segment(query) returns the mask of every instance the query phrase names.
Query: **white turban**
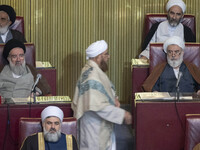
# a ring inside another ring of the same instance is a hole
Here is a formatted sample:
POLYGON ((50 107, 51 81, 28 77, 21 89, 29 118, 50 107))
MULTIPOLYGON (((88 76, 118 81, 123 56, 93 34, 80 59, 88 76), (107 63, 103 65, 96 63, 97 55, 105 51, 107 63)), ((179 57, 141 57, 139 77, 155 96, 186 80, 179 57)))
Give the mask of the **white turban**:
POLYGON ((173 36, 169 38, 164 42, 163 47, 164 50, 166 54, 167 52, 167 47, 170 45, 177 45, 182 48, 183 51, 185 48, 185 43, 182 38, 181 38, 177 36, 173 36))
POLYGON ((185 3, 181 0, 169 0, 166 6, 166 9, 168 12, 171 7, 176 5, 180 7, 181 8, 183 13, 185 13, 186 7, 185 3))
POLYGON ((108 44, 103 40, 99 40, 101 41, 97 41, 91 44, 86 50, 86 59, 87 59, 98 56, 100 54, 107 50, 108 46, 108 44))
POLYGON ((63 113, 63 112, 59 107, 55 106, 49 106, 47 107, 42 111, 41 116, 42 122, 48 117, 58 117, 60 120, 62 122, 64 114, 63 113))

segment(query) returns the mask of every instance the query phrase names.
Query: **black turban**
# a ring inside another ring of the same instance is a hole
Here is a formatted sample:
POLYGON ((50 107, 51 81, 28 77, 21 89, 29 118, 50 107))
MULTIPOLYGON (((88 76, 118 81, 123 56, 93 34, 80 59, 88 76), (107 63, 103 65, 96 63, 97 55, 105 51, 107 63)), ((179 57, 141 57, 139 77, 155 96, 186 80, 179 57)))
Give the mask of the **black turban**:
POLYGON ((3 56, 7 61, 7 58, 10 52, 13 48, 22 48, 24 51, 25 54, 26 50, 24 43, 21 42, 15 39, 12 39, 8 41, 5 45, 3 52, 3 56))
POLYGON ((0 11, 3 11, 7 13, 9 17, 11 22, 12 22, 11 25, 15 22, 16 18, 16 12, 15 11, 11 6, 7 5, 0 5, 0 11))

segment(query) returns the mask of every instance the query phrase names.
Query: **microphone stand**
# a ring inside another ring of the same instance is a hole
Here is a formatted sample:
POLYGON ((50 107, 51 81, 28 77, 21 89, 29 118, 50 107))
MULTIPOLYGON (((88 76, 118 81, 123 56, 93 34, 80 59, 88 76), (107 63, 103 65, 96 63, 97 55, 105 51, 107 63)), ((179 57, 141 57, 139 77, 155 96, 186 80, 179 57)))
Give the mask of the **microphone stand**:
POLYGON ((177 91, 176 96, 177 94, 177 99, 176 99, 178 103, 180 99, 180 95, 179 86, 177 86, 177 91))
POLYGON ((32 92, 33 94, 33 99, 34 99, 33 103, 36 104, 36 89, 34 88, 32 92))

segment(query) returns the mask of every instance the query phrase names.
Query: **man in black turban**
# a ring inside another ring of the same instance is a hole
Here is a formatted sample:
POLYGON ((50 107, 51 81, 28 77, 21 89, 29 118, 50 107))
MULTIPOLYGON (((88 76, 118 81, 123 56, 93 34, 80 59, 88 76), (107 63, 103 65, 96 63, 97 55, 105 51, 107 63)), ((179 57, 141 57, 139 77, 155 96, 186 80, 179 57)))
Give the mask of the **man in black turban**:
MULTIPOLYGON (((12 39, 6 43, 3 52, 3 57, 10 63, 4 66, 0 66, 0 95, 4 98, 26 98, 30 96, 32 96, 32 88, 34 83, 36 79, 37 73, 36 69, 32 66, 26 64, 25 60, 25 56, 26 50, 25 45, 21 42, 15 39, 12 39)), ((48 84, 44 78, 41 78, 38 83, 36 87, 36 95, 48 95, 52 92, 50 92, 50 88, 48 84)))
POLYGON ((16 39, 24 43, 25 41, 26 43, 26 41, 22 33, 16 30, 10 29, 10 25, 11 27, 14 22, 15 22, 16 18, 16 13, 15 11, 11 6, 7 5, 0 5, 0 43, 6 43, 11 39, 16 39))

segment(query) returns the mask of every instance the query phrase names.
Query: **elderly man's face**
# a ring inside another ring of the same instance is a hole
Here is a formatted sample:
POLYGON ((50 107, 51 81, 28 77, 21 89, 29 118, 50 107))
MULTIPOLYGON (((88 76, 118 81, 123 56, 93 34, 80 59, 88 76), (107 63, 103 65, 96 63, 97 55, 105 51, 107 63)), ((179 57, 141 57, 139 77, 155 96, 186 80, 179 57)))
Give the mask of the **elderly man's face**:
POLYGON ((22 48, 13 48, 10 52, 8 58, 7 58, 9 62, 10 67, 13 73, 14 73, 18 75, 22 75, 24 74, 26 70, 25 63, 25 59, 24 52, 22 48))
POLYGON ((101 60, 100 63, 100 67, 105 73, 108 69, 108 63, 107 63, 110 57, 109 52, 108 54, 108 50, 105 51, 101 54, 99 56, 101 60))
POLYGON ((15 48, 14 48, 10 51, 9 56, 8 56, 12 63, 16 66, 22 65, 25 60, 24 57, 25 59, 24 54, 24 50, 21 48, 17 48, 19 47, 15 48))
POLYGON ((169 45, 167 48, 167 60, 170 66, 172 66, 174 68, 179 67, 183 60, 183 55, 184 53, 182 49, 177 45, 169 45))
POLYGON ((173 6, 169 9, 168 14, 168 19, 169 23, 172 27, 176 27, 180 22, 183 17, 183 13, 181 8, 179 6, 175 5, 176 6, 173 6))
POLYGON ((8 28, 12 22, 11 22, 7 13, 3 11, 0 11, 0 34, 2 34, 7 33, 5 32, 9 29, 8 28))
POLYGON ((58 141, 61 136, 61 122, 59 118, 57 117, 49 117, 45 119, 43 123, 44 136, 45 140, 50 142, 54 142, 58 141))

